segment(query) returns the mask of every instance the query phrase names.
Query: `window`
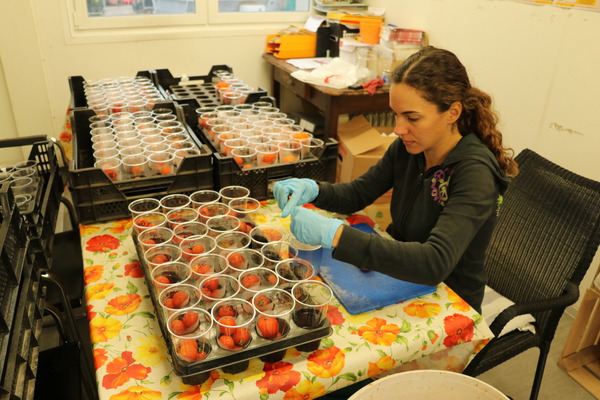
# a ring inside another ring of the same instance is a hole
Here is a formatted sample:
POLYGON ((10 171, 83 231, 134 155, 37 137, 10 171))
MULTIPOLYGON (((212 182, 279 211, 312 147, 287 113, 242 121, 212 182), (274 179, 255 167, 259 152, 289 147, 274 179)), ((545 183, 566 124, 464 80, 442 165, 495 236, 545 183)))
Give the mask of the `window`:
POLYGON ((68 12, 73 15, 72 26, 74 31, 81 31, 99 29, 139 28, 162 27, 169 28, 187 26, 193 26, 197 28, 202 25, 211 24, 244 23, 253 24, 257 23, 272 22, 280 23, 305 21, 309 13, 311 0, 148 0, 66 0, 68 12))

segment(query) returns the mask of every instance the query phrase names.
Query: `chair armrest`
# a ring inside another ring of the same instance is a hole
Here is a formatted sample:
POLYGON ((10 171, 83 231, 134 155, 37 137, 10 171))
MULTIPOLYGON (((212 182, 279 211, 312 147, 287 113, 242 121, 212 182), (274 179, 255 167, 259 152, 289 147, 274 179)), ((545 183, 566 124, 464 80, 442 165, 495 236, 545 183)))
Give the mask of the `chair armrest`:
POLYGON ((490 327, 490 329, 495 336, 498 336, 502 331, 505 325, 514 318, 518 316, 537 312, 563 308, 575 303, 579 296, 579 287, 572 282, 568 282, 564 292, 561 296, 541 300, 522 304, 515 304, 502 311, 494 320, 490 327))

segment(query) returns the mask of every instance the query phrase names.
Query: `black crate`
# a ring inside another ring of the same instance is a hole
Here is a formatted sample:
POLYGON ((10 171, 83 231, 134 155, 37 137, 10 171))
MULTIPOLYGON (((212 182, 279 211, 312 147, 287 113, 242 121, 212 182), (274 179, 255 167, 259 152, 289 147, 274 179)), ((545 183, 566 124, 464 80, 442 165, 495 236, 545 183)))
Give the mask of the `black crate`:
POLYGON ((324 148, 315 158, 284 164, 277 164, 267 167, 259 167, 242 170, 231 156, 225 157, 219 154, 212 144, 204 135, 198 124, 197 116, 195 110, 196 103, 192 102, 182 106, 187 123, 197 137, 210 148, 215 157, 213 169, 215 187, 216 191, 223 187, 232 185, 243 186, 250 190, 250 195, 259 200, 272 198, 272 186, 276 181, 289 178, 308 178, 320 181, 335 182, 338 154, 338 142, 331 138, 326 139, 324 148))
MULTIPOLYGON (((2 357, 2 366, 0 372, 0 386, 9 391, 13 399, 26 398, 33 392, 39 350, 39 340, 42 328, 42 316, 37 310, 32 300, 32 296, 37 302, 40 297, 39 290, 40 271, 29 267, 25 270, 18 291, 18 299, 15 306, 16 310, 13 325, 8 336, 7 352, 2 357)), ((29 266, 33 263, 33 257, 28 257, 29 266)))
MULTIPOLYGON (((83 76, 70 76, 68 79, 71 96, 69 106, 71 110, 83 108, 87 108, 88 104, 84 90, 84 84, 85 80, 83 76)), ((140 71, 136 73, 136 76, 145 77, 151 79, 153 79, 151 71, 140 71)))
POLYGON ((273 198, 272 187, 276 181, 289 178, 309 178, 313 180, 335 182, 338 148, 338 142, 330 138, 325 142, 325 147, 317 159, 275 165, 264 168, 254 168, 243 171, 231 156, 224 157, 215 152, 216 163, 214 168, 216 188, 221 188, 232 185, 247 187, 251 191, 250 195, 259 200, 273 198))
MULTIPOLYGON (((28 160, 37 162, 37 171, 40 181, 35 197, 25 209, 19 210, 23 221, 23 228, 30 241, 33 252, 41 252, 47 260, 52 246, 52 239, 57 219, 61 196, 64 190, 65 180, 61 173, 56 152, 59 145, 43 136, 33 136, 13 139, 0 140, 0 148, 25 147, 30 149, 28 160)), ((48 268, 49 264, 42 267, 48 268)))
MULTIPOLYGON (((159 69, 151 71, 154 81, 160 92, 168 98, 178 102, 186 102, 190 100, 196 100, 200 106, 216 106, 221 104, 221 103, 213 87, 213 78, 216 77, 215 72, 221 70, 226 70, 233 73, 232 67, 225 65, 213 65, 207 75, 188 76, 190 84, 185 84, 180 77, 174 77, 168 69, 159 69), (205 83, 194 83, 200 81, 205 83)), ((260 87, 248 95, 245 101, 247 103, 253 103, 259 101, 268 101, 274 104, 274 99, 268 96, 266 89, 260 87)))
MULTIPOLYGON (((71 119, 73 135, 73 159, 70 166, 70 188, 79 221, 84 224, 130 217, 128 207, 129 203, 137 199, 148 197, 159 198, 169 194, 190 194, 198 190, 210 189, 214 188, 212 169, 212 151, 196 139, 195 135, 190 135, 202 154, 184 158, 178 170, 175 175, 155 176, 126 181, 114 182, 107 177, 102 170, 93 166, 94 162, 89 123, 89 117, 95 114, 93 110, 87 109, 80 109, 71 111, 71 119)), ((172 102, 156 103, 155 108, 170 108, 176 111, 176 115, 183 116, 181 108, 172 102)))

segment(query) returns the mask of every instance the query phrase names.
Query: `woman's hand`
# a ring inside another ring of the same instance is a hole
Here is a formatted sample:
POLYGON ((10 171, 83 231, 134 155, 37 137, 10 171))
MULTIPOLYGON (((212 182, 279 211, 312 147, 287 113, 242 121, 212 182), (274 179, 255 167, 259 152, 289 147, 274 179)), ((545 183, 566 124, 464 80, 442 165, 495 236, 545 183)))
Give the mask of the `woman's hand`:
POLYGON ((292 212, 291 226, 290 227, 291 231, 297 239, 306 244, 313 245, 320 245, 324 248, 329 249, 336 246, 342 229, 343 221, 337 219, 325 217, 315 212, 302 207, 295 207, 292 212), (336 239, 334 244, 334 238, 336 239))
POLYGON ((319 189, 317 184, 314 180, 303 178, 301 179, 295 178, 285 180, 276 182, 273 187, 273 191, 274 197, 282 211, 282 217, 284 218, 291 214, 292 211, 295 207, 300 206, 313 201, 318 195, 319 189))

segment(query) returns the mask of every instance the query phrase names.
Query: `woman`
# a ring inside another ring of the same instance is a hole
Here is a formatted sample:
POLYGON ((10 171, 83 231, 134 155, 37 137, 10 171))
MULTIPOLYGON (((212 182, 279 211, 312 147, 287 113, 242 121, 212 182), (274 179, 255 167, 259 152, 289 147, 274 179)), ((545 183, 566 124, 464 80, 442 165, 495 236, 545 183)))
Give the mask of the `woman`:
POLYGON ((402 280, 433 286, 444 281, 475 309, 480 311, 486 280, 484 268, 484 255, 494 227, 501 200, 510 178, 519 173, 516 163, 512 158, 512 151, 503 147, 501 133, 496 129, 497 118, 491 107, 491 96, 471 86, 465 68, 452 52, 429 46, 413 55, 394 70, 390 90, 390 105, 396 116, 394 132, 398 136, 381 159, 363 175, 349 183, 316 182, 308 179, 291 179, 279 182, 274 187, 274 196, 282 210, 282 217, 292 214, 291 231, 302 242, 334 249, 333 258, 364 268, 377 271, 402 280), (322 209, 347 214, 361 210, 390 189, 394 188, 390 206, 392 222, 386 229, 394 240, 368 234, 344 225, 342 221, 324 217, 299 205, 310 202, 322 209))

